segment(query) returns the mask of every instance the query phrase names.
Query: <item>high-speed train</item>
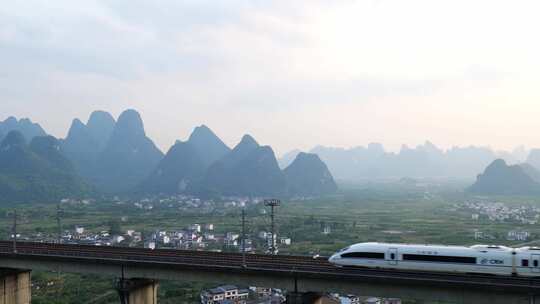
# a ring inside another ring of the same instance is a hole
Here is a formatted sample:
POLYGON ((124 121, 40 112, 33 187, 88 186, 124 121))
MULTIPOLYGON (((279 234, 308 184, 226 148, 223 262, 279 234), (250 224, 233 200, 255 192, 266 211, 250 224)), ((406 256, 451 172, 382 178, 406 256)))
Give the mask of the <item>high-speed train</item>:
POLYGON ((329 258, 329 262, 338 266, 350 266, 387 269, 411 270, 443 272, 474 273, 515 276, 540 276, 540 247, 530 247, 512 248, 503 246, 483 245, 475 245, 470 247, 460 246, 429 245, 396 244, 371 242, 354 244, 337 252, 329 258))

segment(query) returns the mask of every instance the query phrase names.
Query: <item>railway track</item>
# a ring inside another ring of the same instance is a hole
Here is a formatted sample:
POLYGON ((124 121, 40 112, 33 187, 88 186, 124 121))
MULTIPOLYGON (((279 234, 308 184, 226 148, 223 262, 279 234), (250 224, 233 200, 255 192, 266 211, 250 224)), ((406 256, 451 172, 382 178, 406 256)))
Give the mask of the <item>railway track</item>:
MULTIPOLYGON (((442 273, 411 271, 401 271, 390 269, 346 268, 339 268, 329 263, 326 257, 314 258, 310 256, 246 254, 246 268, 243 267, 242 255, 238 253, 229 253, 202 251, 162 249, 155 250, 138 248, 41 243, 17 242, 17 255, 45 258, 53 258, 57 259, 68 258, 75 259, 112 261, 122 263, 156 263, 174 266, 178 266, 240 270, 292 273, 299 276, 316 276, 347 280, 363 279, 368 280, 399 280, 411 282, 428 282, 444 284, 455 284, 485 286, 515 287, 540 289, 540 279, 520 277, 507 277, 476 274, 442 273)), ((8 241, 0 241, 0 256, 5 255, 14 256, 13 249, 13 243, 8 241)))
MULTIPOLYGON (((111 258, 140 259, 138 258, 161 260, 165 258, 171 261, 175 259, 179 261, 185 260, 196 261, 210 260, 214 263, 224 262, 229 263, 242 263, 242 258, 241 254, 201 251, 160 249, 155 250, 136 248, 77 245, 66 245, 42 243, 31 243, 17 242, 17 251, 21 254, 47 254, 73 256, 88 256, 106 258, 111 258)), ((334 267, 326 261, 326 258, 314 259, 303 256, 273 256, 267 255, 247 254, 246 259, 248 263, 258 263, 262 262, 273 263, 277 263, 302 265, 334 267)), ((11 253, 13 250, 13 242, 0 242, 0 253, 11 253)))

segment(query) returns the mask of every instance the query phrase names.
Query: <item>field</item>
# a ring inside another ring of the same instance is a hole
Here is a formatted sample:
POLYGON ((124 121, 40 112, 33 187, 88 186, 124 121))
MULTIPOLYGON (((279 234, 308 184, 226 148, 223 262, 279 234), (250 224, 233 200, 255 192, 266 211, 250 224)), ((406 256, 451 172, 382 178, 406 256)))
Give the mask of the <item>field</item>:
MULTIPOLYGON (((526 197, 470 198, 452 188, 438 187, 395 187, 390 184, 374 187, 351 187, 343 190, 336 196, 312 200, 294 201, 284 201, 276 212, 277 235, 291 237, 292 245, 280 245, 280 254, 315 254, 327 255, 352 243, 369 241, 411 243, 424 243, 469 245, 477 243, 493 243, 512 246, 525 241, 507 241, 507 233, 512 230, 526 230, 530 235, 526 242, 534 242, 540 238, 540 225, 525 223, 511 219, 493 220, 481 214, 478 219, 471 218, 476 211, 463 208, 464 202, 479 201, 487 204, 500 203, 512 210, 527 207, 540 209, 540 198, 526 197), (480 231, 489 238, 475 239, 475 231, 480 231)), ((112 221, 120 224, 121 230, 132 229, 139 231, 172 230, 184 228, 193 223, 214 223, 216 234, 230 232, 241 233, 240 208, 234 208, 221 212, 199 214, 196 209, 186 213, 167 206, 156 206, 151 210, 135 209, 131 203, 113 203, 105 201, 86 205, 76 204, 63 206, 64 214, 62 221, 63 228, 72 230, 75 225, 83 225, 87 230, 97 232, 109 229, 112 221)), ((79 295, 93 303, 104 303, 116 299, 112 287, 112 277, 97 281, 85 276, 45 273, 34 274, 35 286, 42 286, 39 290, 34 287, 34 303, 61 303, 59 299, 67 299, 62 303, 69 303, 74 295, 79 295), (89 290, 96 290, 104 297, 96 299, 89 290), (89 284, 95 288, 86 288, 89 284)), ((57 232, 56 205, 31 205, 18 208, 19 217, 18 230, 22 237, 40 232, 53 237, 57 232)), ((185 285, 173 282, 164 282, 160 290, 163 299, 176 299, 182 302, 197 302, 198 291, 205 286, 196 283, 185 285)), ((257 238, 259 231, 269 231, 270 222, 268 213, 264 213, 265 207, 261 205, 247 207, 247 232, 262 251, 262 241, 257 238)), ((12 224, 11 209, 3 209, 0 213, 0 233, 7 239, 12 224)))

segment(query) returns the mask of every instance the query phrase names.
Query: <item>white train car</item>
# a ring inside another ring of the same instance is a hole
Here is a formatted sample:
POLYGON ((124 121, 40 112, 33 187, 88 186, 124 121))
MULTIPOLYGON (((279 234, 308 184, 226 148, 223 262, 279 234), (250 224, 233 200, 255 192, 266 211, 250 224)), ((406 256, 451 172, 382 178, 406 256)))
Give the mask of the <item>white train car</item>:
POLYGON ((446 272, 475 273, 505 275, 540 276, 540 248, 533 248, 527 247, 515 249, 503 246, 477 245, 469 247, 461 246, 427 245, 393 244, 385 243, 359 243, 340 250, 329 258, 330 262, 338 266, 350 266, 376 268, 446 272))
POLYGON ((516 271, 518 275, 527 276, 540 276, 540 247, 520 247, 522 248, 517 248, 513 251, 515 252, 514 257, 516 261, 516 271))

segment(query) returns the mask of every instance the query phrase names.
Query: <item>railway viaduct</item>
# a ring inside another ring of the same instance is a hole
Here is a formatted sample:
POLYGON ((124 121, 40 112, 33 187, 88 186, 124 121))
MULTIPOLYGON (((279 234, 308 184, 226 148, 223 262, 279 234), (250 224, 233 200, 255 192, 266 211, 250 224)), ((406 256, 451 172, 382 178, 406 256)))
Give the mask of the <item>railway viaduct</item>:
POLYGON ((121 303, 138 304, 157 304, 157 286, 159 280, 199 281, 279 288, 289 291, 288 301, 292 303, 306 302, 302 294, 309 292, 334 292, 386 297, 394 297, 406 300, 422 299, 422 303, 452 303, 527 304, 536 303, 536 297, 540 298, 540 280, 527 278, 478 275, 452 274, 385 270, 338 268, 328 263, 324 257, 316 259, 304 256, 264 255, 249 254, 243 259, 242 254, 173 250, 152 250, 136 248, 110 247, 18 242, 15 248, 12 242, 0 242, 0 277, 3 281, 0 303, 30 304, 30 270, 41 270, 74 273, 89 273, 115 276, 119 278, 118 287, 121 303))

